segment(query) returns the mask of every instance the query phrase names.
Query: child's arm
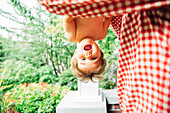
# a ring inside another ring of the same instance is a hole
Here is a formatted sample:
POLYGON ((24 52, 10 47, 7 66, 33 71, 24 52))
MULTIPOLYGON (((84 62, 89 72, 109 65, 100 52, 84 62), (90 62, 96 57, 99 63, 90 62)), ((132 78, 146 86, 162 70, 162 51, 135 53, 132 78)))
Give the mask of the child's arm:
POLYGON ((112 17, 105 17, 104 20, 103 24, 104 34, 104 39, 106 37, 108 28, 110 24, 112 17))
POLYGON ((65 16, 64 18, 64 22, 63 20, 65 34, 67 38, 69 41, 70 42, 75 42, 76 40, 76 29, 75 22, 75 18, 67 16, 65 16))
POLYGON ((103 23, 103 26, 105 30, 107 30, 110 24, 112 17, 105 17, 105 19, 103 23))
POLYGON ((103 19, 103 32, 102 36, 97 40, 101 40, 105 38, 107 34, 107 31, 111 21, 112 17, 106 17, 104 18, 103 19))

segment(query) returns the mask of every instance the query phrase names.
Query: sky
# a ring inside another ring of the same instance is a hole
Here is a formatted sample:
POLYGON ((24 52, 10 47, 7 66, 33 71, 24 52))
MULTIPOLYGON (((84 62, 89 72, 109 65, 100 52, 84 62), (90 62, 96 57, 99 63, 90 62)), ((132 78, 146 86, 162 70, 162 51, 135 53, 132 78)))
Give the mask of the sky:
MULTIPOLYGON (((9 27, 16 28, 17 25, 17 28, 22 28, 22 26, 4 17, 3 18, 0 14, 0 25, 5 27, 9 27)), ((12 6, 9 4, 7 3, 11 0, 0 0, 0 9, 1 9, 7 12, 11 12, 10 13, 15 15, 15 12, 12 6)), ((31 7, 36 6, 37 2, 37 0, 21 0, 24 4, 28 4, 26 5, 31 8, 31 7)), ((4 30, 0 29, 0 33, 3 37, 7 37, 6 38, 10 36, 10 34, 4 30)), ((21 17, 17 17, 17 19, 22 20, 22 18, 21 17)))

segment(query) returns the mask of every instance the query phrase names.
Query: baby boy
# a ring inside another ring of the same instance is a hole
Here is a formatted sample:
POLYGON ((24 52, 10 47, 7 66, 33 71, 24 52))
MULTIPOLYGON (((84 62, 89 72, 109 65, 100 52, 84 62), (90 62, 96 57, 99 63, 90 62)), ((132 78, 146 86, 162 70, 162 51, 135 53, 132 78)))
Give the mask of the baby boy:
POLYGON ((111 17, 106 18, 106 17, 86 18, 77 18, 66 16, 64 18, 64 26, 65 34, 67 38, 70 42, 77 42, 77 48, 75 51, 75 53, 71 60, 72 72, 76 77, 82 81, 88 81, 89 79, 93 81, 93 79, 102 79, 101 73, 102 74, 104 70, 106 65, 106 60, 102 57, 104 57, 103 53, 98 46, 95 41, 104 39, 106 37, 108 28, 111 20, 111 17))

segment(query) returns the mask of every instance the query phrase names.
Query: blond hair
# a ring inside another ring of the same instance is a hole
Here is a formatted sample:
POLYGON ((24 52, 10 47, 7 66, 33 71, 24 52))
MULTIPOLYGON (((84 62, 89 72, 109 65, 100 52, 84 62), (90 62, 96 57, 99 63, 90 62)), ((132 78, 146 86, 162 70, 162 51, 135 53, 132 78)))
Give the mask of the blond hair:
POLYGON ((81 70, 78 68, 78 61, 75 55, 74 54, 71 60, 71 64, 72 68, 71 70, 73 74, 74 75, 81 81, 87 81, 87 83, 90 79, 92 82, 94 78, 95 79, 99 80, 103 79, 102 75, 100 75, 104 72, 106 65, 106 60, 103 58, 104 56, 103 52, 101 50, 101 56, 99 60, 100 60, 100 64, 99 66, 95 71, 91 72, 90 71, 88 72, 79 71, 81 70))

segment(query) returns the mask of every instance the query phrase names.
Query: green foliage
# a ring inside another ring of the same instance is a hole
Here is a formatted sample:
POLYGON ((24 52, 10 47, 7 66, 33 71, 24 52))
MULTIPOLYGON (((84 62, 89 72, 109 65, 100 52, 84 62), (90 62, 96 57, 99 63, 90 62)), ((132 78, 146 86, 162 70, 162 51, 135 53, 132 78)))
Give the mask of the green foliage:
POLYGON ((111 89, 116 88, 117 80, 117 74, 118 60, 118 56, 119 52, 118 49, 119 45, 119 41, 115 35, 114 35, 112 30, 109 27, 107 35, 105 39, 99 41, 99 45, 104 54, 104 58, 108 61, 107 62, 106 68, 103 74, 104 78, 104 79, 100 81, 100 87, 103 89, 111 89))
POLYGON ((2 51, 3 50, 2 43, 1 41, 0 44, 0 62, 4 61, 3 58, 5 57, 5 53, 6 52, 2 51))
POLYGON ((5 86, 14 84, 12 85, 14 86, 25 83, 25 82, 30 83, 37 82, 35 83, 41 82, 54 83, 54 84, 58 81, 58 77, 57 76, 53 74, 53 69, 47 65, 40 67, 42 68, 36 68, 32 66, 34 65, 30 64, 29 64, 23 61, 10 60, 6 60, 7 61, 3 62, 3 64, 2 66, 7 69, 8 69, 6 78, 3 79, 4 83, 3 81, 2 85, 5 86))
POLYGON ((116 75, 112 74, 105 73, 104 75, 104 79, 100 81, 99 86, 100 88, 105 89, 114 89, 115 88, 117 84, 116 85, 117 81, 116 78, 117 80, 117 75, 115 74, 116 75))
POLYGON ((5 51, 8 50, 9 54, 8 53, 7 58, 12 58, 17 60, 21 60, 33 65, 33 66, 38 68, 45 64, 46 65, 51 65, 53 66, 53 70, 56 76, 64 70, 69 68, 70 66, 70 60, 72 55, 73 55, 76 45, 77 44, 69 43, 64 35, 64 31, 62 25, 62 18, 54 14, 49 13, 47 10, 42 9, 37 2, 37 6, 31 8, 26 5, 28 4, 24 4, 22 0, 12 0, 8 3, 16 10, 14 10, 16 14, 14 15, 9 12, 6 12, 1 9, 0 10, 2 12, 0 15, 19 24, 23 25, 22 29, 14 28, 12 29, 8 27, 7 28, 3 28, 3 26, 0 26, 1 29, 4 29, 10 33, 16 34, 20 40, 20 41, 17 40, 16 44, 12 43, 13 44, 7 44, 7 49, 6 47, 5 51), (18 17, 23 17, 22 21, 18 20, 18 17), (14 47, 10 50, 11 45, 12 46, 14 47), (15 30, 20 30, 20 32, 19 32, 15 30))
POLYGON ((2 62, 6 60, 7 59, 9 58, 7 56, 9 55, 10 51, 12 51, 13 48, 14 50, 14 47, 10 45, 13 45, 10 38, 8 39, 3 38, 0 34, 0 62, 2 62))
POLYGON ((102 51, 103 51, 104 55, 105 58, 108 59, 113 56, 114 51, 119 47, 119 43, 116 36, 115 36, 113 32, 109 27, 106 38, 102 40, 99 40, 99 46, 102 51))
POLYGON ((111 55, 107 60, 107 64, 106 68, 104 72, 104 79, 100 81, 100 87, 104 89, 111 89, 116 88, 117 84, 117 75, 118 61, 118 53, 119 55, 118 49, 113 52, 115 53, 112 53, 112 57, 111 55))
MULTIPOLYGON (((23 26, 22 29, 16 28, 12 28, 0 26, 0 29, 5 29, 9 34, 12 33, 14 37, 19 39, 14 42, 10 36, 6 39, 0 36, 0 64, 8 69, 8 77, 3 80, 5 81, 1 84, 5 86, 12 84, 15 86, 25 82, 31 83, 34 82, 45 82, 54 84, 58 82, 62 85, 67 85, 73 90, 77 90, 77 80, 74 75, 73 76, 69 70, 70 66, 70 60, 74 53, 76 47, 76 43, 69 43, 64 35, 63 25, 62 18, 56 14, 52 14, 38 5, 30 8, 21 0, 12 0, 8 2, 14 9, 15 13, 13 14, 2 9, 0 9, 1 14, 0 15, 19 24, 23 26), (18 17, 22 17, 21 21, 18 17), (20 32, 16 31, 19 30, 20 32)), ((114 88, 116 85, 117 70, 118 58, 118 54, 117 49, 119 45, 117 38, 113 33, 111 29, 108 29, 107 37, 105 39, 98 41, 99 46, 103 52, 104 56, 107 61, 107 65, 104 74, 104 79, 100 83, 100 87, 105 88, 103 89, 114 88)))
POLYGON ((59 82, 61 86, 67 86, 72 90, 77 90, 78 86, 77 85, 77 79, 72 73, 69 69, 68 69, 64 71, 60 74, 60 78, 59 82))
POLYGON ((5 63, 4 61, 2 66, 7 69, 8 69, 8 77, 4 79, 4 83, 3 84, 4 86, 8 85, 13 84, 17 85, 22 84, 26 82, 30 83, 33 82, 39 82, 40 75, 39 77, 38 71, 34 66, 33 68, 32 64, 27 64, 26 62, 22 61, 10 60, 6 60, 5 63))
POLYGON ((12 86, 13 85, 3 86, 2 85, 3 81, 4 83, 3 79, 7 77, 6 74, 6 72, 9 71, 3 68, 1 69, 0 70, 0 111, 3 109, 4 105, 3 94, 4 96, 4 90, 12 86))
POLYGON ((19 60, 23 61, 29 64, 32 64, 33 66, 38 68, 39 67, 43 64, 47 63, 46 62, 42 51, 43 51, 44 48, 37 47, 33 45, 29 42, 12 41, 12 39, 10 38, 6 39, 2 37, 0 37, 0 47, 2 47, 2 49, 0 49, 0 52, 2 55, 0 58, 3 62, 4 61, 10 59, 19 60))
POLYGON ((54 73, 53 75, 53 70, 52 66, 44 65, 46 66, 43 66, 38 69, 40 78, 39 81, 40 82, 45 82, 50 84, 51 83, 56 84, 54 83, 58 82, 58 75, 57 77, 54 73))
POLYGON ((8 92, 4 95, 5 103, 6 106, 5 106, 4 110, 6 110, 10 108, 12 108, 12 110, 17 111, 21 113, 50 113, 56 113, 55 108, 61 100, 69 90, 67 87, 57 87, 53 85, 41 82, 42 83, 38 83, 26 84, 28 83, 22 84, 20 85, 8 92))

